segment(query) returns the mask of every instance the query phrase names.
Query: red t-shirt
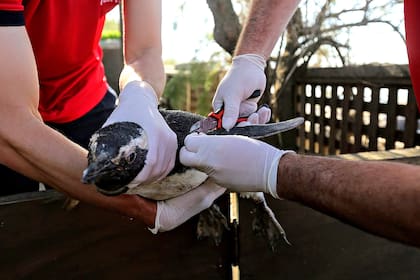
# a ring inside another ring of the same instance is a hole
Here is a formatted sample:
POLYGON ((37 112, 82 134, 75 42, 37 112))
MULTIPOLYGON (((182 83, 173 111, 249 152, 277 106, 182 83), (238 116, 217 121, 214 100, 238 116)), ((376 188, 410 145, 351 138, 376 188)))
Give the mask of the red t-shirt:
POLYGON ((413 89, 415 94, 418 108, 420 111, 420 0, 405 0, 404 3, 405 25, 406 35, 406 41, 409 63, 410 72, 413 89))
POLYGON ((102 52, 99 43, 105 19, 105 14, 118 4, 120 0, 4 0, 0 0, 0 25, 19 25, 19 16, 22 17, 23 12, 25 24, 33 49, 37 65, 40 87, 40 98, 39 111, 45 121, 60 123, 72 121, 84 115, 99 103, 107 91, 107 84, 102 63, 102 52))

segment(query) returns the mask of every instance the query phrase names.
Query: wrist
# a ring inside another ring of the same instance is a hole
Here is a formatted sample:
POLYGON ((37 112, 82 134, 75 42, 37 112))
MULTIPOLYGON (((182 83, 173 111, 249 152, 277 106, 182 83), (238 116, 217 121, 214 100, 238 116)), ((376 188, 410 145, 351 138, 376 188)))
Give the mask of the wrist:
POLYGON ((246 62, 251 63, 256 66, 263 72, 266 66, 266 59, 262 56, 258 54, 240 54, 242 55, 237 55, 233 57, 232 62, 234 64, 241 64, 242 62, 246 62))
MULTIPOLYGON (((159 102, 156 92, 150 84, 144 81, 138 80, 134 80, 127 83, 124 87, 119 97, 120 102, 124 102, 124 100, 129 99, 138 99, 139 102, 149 104, 157 107, 159 102)), ((128 101, 131 102, 133 101, 128 101)))
POLYGON ((119 196, 113 197, 106 197, 107 201, 107 208, 112 208, 116 212, 122 215, 133 219, 142 221, 145 225, 149 227, 153 227, 157 211, 157 206, 156 202, 141 197, 137 195, 125 194, 119 196))
POLYGON ((268 177, 266 193, 270 194, 275 198, 279 199, 283 197, 279 192, 279 186, 281 182, 280 176, 284 175, 280 172, 280 163, 281 159, 288 154, 295 154, 295 152, 291 150, 285 150, 287 151, 279 150, 278 151, 272 161, 271 166, 269 170, 268 177))
POLYGON ((277 183, 277 192, 278 196, 284 199, 293 200, 292 195, 288 187, 291 186, 295 186, 295 182, 293 180, 291 171, 292 167, 295 163, 298 156, 295 152, 291 152, 283 155, 281 159, 278 164, 277 183), (292 183, 290 182, 291 178, 292 179, 292 183))

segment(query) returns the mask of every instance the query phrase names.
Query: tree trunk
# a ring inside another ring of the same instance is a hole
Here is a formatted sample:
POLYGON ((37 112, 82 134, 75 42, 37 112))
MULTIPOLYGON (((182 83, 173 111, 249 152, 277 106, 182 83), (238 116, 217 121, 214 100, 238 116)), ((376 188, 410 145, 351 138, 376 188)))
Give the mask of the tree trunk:
POLYGON ((207 4, 212 12, 214 19, 215 26, 213 32, 215 41, 225 50, 232 55, 233 53, 241 31, 241 27, 238 16, 235 12, 232 5, 231 0, 207 0, 207 4))

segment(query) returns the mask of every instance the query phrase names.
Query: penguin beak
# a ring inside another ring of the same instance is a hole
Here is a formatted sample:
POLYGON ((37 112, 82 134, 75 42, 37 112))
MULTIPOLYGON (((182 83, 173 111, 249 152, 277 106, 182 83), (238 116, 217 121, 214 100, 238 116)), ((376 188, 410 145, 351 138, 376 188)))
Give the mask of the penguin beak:
POLYGON ((99 166, 97 163, 92 163, 94 164, 90 164, 83 172, 82 181, 82 183, 87 184, 95 184, 97 178, 101 176, 103 174, 109 169, 110 165, 99 166))
POLYGON ((100 193, 105 195, 108 196, 115 196, 126 193, 128 191, 128 187, 127 186, 123 186, 118 189, 114 190, 107 190, 97 187, 97 189, 100 193))
MULTIPOLYGON (((82 183, 87 184, 93 184, 97 185, 97 190, 101 193, 108 196, 114 196, 122 194, 127 192, 128 188, 127 186, 122 186, 110 187, 104 188, 105 187, 100 187, 96 184, 101 180, 101 178, 105 176, 110 176, 106 175, 116 167, 112 164, 101 165, 97 163, 91 163, 83 172, 82 183)), ((110 173, 113 174, 113 172, 110 173)))

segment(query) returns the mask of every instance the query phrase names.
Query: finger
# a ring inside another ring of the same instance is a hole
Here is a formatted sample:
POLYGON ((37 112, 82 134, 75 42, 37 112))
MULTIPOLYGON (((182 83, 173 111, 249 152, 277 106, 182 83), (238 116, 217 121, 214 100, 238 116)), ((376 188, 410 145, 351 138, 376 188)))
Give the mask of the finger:
POLYGON ((254 124, 248 121, 243 121, 239 123, 235 126, 238 127, 243 127, 248 126, 254 124))
POLYGON ((222 108, 223 104, 223 100, 217 96, 220 94, 218 94, 218 90, 217 90, 214 97, 212 101, 213 110, 214 112, 218 111, 222 108))
POLYGON ((257 113, 259 117, 259 124, 264 124, 268 122, 271 118, 271 109, 267 106, 262 106, 257 112, 257 113))
POLYGON ((185 147, 188 151, 196 153, 199 149, 202 141, 201 140, 207 135, 200 133, 201 134, 193 133, 188 135, 187 136, 184 141, 184 145, 185 147))
POLYGON ((197 165, 198 158, 195 152, 188 151, 186 148, 187 147, 182 147, 179 154, 180 161, 183 165, 192 167, 196 167, 198 164, 197 165))
POLYGON ((261 123, 259 121, 259 114, 257 113, 253 113, 248 117, 247 122, 248 122, 252 124, 257 124, 261 123))
POLYGON ((257 103, 249 100, 245 100, 240 103, 239 112, 239 116, 242 117, 248 116, 257 111, 258 106, 257 103))
POLYGON ((239 102, 238 102, 234 100, 230 100, 232 101, 226 103, 224 106, 224 113, 222 121, 222 126, 227 130, 229 130, 235 125, 239 115, 239 102))

